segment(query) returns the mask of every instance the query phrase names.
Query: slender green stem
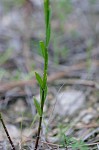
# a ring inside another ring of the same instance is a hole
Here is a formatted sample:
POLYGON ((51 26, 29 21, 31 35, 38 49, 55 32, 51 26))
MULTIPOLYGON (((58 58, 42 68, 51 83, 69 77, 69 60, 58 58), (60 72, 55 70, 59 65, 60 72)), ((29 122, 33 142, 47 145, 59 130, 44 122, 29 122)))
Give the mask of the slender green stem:
MULTIPOLYGON (((37 150, 39 140, 40 136, 41 129, 42 121, 43 112, 43 108, 44 104, 42 102, 41 105, 41 111, 42 111, 39 121, 39 125, 38 129, 37 136, 35 144, 35 149, 33 150, 37 150)), ((44 101, 44 90, 42 96, 42 101, 44 101)))
POLYGON ((37 135, 37 136, 35 144, 35 149, 33 150, 37 150, 38 145, 40 136, 42 122, 43 112, 44 103, 46 98, 47 90, 47 78, 48 62, 48 48, 50 37, 50 11, 49 4, 49 0, 44 0, 44 6, 45 18, 46 30, 45 45, 44 42, 42 42, 40 43, 44 45, 41 45, 41 49, 43 50, 43 54, 42 52, 44 59, 44 67, 43 74, 43 78, 41 78, 39 74, 36 73, 36 77, 38 82, 40 86, 41 94, 41 102, 39 106, 39 103, 35 100, 36 107, 40 115, 39 122, 38 130, 37 135))
POLYGON ((37 150, 39 140, 40 136, 41 127, 42 121, 42 116, 40 116, 39 125, 37 136, 35 144, 35 146, 34 150, 37 150))
POLYGON ((6 134, 9 141, 12 147, 12 150, 15 150, 15 147, 12 141, 7 129, 3 120, 2 115, 0 112, 0 120, 2 124, 6 134))
MULTIPOLYGON (((45 96, 44 95, 45 95, 45 86, 46 86, 46 82, 45 82, 44 89, 42 89, 41 110, 42 113, 41 113, 40 119, 39 119, 39 127, 38 127, 37 138, 36 138, 36 142, 35 142, 35 149, 34 150, 37 150, 39 139, 40 138, 41 126, 42 125, 43 107, 44 107, 45 96)), ((43 84, 46 77, 46 81, 47 81, 48 56, 47 56, 47 60, 45 59, 45 64, 44 64, 44 75, 43 75, 43 84)), ((47 53, 47 48, 46 48, 46 53, 47 53)), ((47 55, 48 55, 48 54, 47 55)))

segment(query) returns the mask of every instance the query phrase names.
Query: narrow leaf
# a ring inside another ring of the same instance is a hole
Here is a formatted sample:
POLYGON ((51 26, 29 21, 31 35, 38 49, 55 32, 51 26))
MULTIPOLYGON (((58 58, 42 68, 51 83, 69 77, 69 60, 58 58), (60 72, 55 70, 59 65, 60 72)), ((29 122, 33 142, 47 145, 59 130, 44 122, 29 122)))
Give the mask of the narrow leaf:
POLYGON ((45 59, 44 70, 44 75, 46 70, 47 73, 48 65, 48 52, 46 47, 45 55, 45 59))
POLYGON ((30 130, 32 128, 35 122, 39 117, 38 112, 34 117, 32 122, 29 128, 30 130))
POLYGON ((45 88, 42 92, 44 92, 44 96, 41 103, 44 105, 46 99, 47 93, 47 84, 45 88))
POLYGON ((48 26, 46 34, 46 46, 48 47, 50 39, 51 31, 50 24, 48 24, 48 26))
POLYGON ((44 89, 45 89, 47 81, 47 73, 45 73, 43 79, 43 85, 44 89))
POLYGON ((49 7, 49 0, 44 0, 44 6, 45 18, 46 25, 48 25, 48 12, 47 14, 49 7))
POLYGON ((50 26, 50 11, 49 0, 45 0, 44 3, 45 19, 46 27, 46 46, 47 48, 50 40, 50 35, 51 31, 50 26))
POLYGON ((35 97, 34 99, 34 104, 36 108, 39 115, 41 116, 41 108, 39 103, 35 97))
POLYGON ((40 99, 42 99, 42 88, 40 86, 40 99))
POLYGON ((36 71, 35 73, 36 79, 38 82, 38 83, 40 86, 41 88, 43 86, 43 82, 41 77, 36 71))
POLYGON ((40 49, 41 47, 43 57, 45 58, 45 45, 43 41, 40 41, 40 49))
POLYGON ((50 19, 50 11, 49 7, 47 7, 46 13, 47 19, 46 17, 47 20, 46 25, 48 28, 48 26, 50 19))
POLYGON ((46 84, 44 91, 44 99, 46 99, 47 93, 47 86, 46 84))

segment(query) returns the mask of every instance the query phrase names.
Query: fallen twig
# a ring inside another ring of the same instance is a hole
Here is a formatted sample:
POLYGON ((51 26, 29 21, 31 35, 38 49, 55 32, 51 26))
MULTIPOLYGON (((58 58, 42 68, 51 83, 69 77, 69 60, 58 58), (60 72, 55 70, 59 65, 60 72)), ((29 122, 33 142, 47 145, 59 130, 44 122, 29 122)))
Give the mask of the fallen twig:
POLYGON ((3 120, 1 112, 0 113, 0 120, 2 124, 6 134, 9 141, 12 147, 12 150, 15 150, 15 147, 12 141, 7 129, 3 120))
POLYGON ((65 79, 67 80, 63 79, 61 80, 59 80, 54 83, 58 84, 62 84, 73 85, 82 85, 92 87, 98 87, 98 83, 95 82, 91 80, 87 80, 77 79, 65 79))
MULTIPOLYGON (((53 81, 64 77, 69 74, 73 71, 75 71, 83 69, 86 67, 86 62, 84 62, 82 63, 76 64, 72 66, 66 67, 65 66, 64 68, 65 71, 60 71, 56 73, 54 73, 48 76, 48 83, 53 82, 53 81), (66 70, 65 69, 66 68, 66 70)), ((9 83, 2 84, 0 87, 0 92, 4 92, 12 89, 13 88, 18 87, 22 87, 26 85, 34 86, 33 85, 35 86, 37 82, 35 81, 37 80, 33 79, 31 80, 27 80, 15 81, 17 82, 13 81, 9 83)), ((92 85, 91 86, 97 87, 96 83, 92 81, 91 82, 92 85)), ((99 66, 99 61, 93 62, 97 65, 95 66, 99 66)), ((89 84, 89 81, 86 82, 89 84)))
POLYGON ((99 127, 99 124, 95 123, 91 124, 85 125, 76 125, 75 127, 76 129, 89 128, 94 128, 99 127))

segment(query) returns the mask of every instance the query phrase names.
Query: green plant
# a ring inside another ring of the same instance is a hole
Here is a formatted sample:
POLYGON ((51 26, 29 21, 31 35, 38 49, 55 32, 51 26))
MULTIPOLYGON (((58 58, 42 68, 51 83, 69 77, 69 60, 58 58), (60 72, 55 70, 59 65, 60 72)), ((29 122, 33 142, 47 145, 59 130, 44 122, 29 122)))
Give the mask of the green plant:
POLYGON ((59 143, 64 147, 67 148, 68 144, 68 141, 65 135, 65 133, 68 129, 68 126, 64 126, 63 124, 59 124, 58 127, 59 131, 58 135, 57 135, 59 139, 59 143))
POLYGON ((62 124, 60 124, 59 127, 59 131, 58 138, 59 136, 59 141, 63 148, 66 148, 71 147, 72 149, 73 150, 78 150, 76 149, 84 150, 88 150, 88 148, 82 140, 78 140, 75 138, 70 136, 66 136, 65 133, 68 131, 69 127, 70 126, 65 126, 62 124))
POLYGON ((88 145, 84 145, 86 144, 81 140, 76 140, 78 139, 71 137, 67 137, 64 133, 63 135, 64 141, 64 145, 62 146, 67 147, 65 146, 69 147, 68 146, 72 147, 72 150, 78 150, 76 149, 84 150, 88 150, 90 149, 86 146, 88 145))
POLYGON ((69 145, 71 141, 71 146, 73 150, 78 150, 76 149, 85 150, 89 150, 88 146, 81 140, 78 140, 74 138, 70 138, 69 141, 70 139, 69 143, 69 145))
POLYGON ((42 55, 44 59, 44 66, 43 77, 40 76, 37 72, 35 73, 36 79, 40 87, 40 104, 36 98, 34 98, 34 103, 36 108, 39 115, 39 124, 38 129, 37 136, 35 144, 35 150, 37 150, 39 140, 40 136, 42 121, 43 113, 43 109, 47 94, 47 78, 48 62, 48 47, 50 39, 51 28, 50 25, 50 7, 49 0, 44 0, 44 6, 45 22, 46 28, 45 43, 44 41, 40 41, 40 46, 42 53, 42 55))

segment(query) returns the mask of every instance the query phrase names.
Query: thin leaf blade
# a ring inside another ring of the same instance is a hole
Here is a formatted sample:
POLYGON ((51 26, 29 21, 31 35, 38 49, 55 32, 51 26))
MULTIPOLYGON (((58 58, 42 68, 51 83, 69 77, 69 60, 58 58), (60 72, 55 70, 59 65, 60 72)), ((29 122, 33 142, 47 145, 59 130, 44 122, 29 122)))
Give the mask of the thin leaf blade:
POLYGON ((44 6, 45 16, 46 30, 46 47, 48 47, 50 39, 51 32, 50 21, 50 9, 49 0, 44 0, 44 6))
POLYGON ((40 41, 39 45, 40 43, 40 47, 42 51, 43 58, 45 58, 45 45, 43 41, 40 41))
POLYGON ((47 81, 47 73, 45 73, 43 79, 43 85, 44 89, 45 89, 47 81))
POLYGON ((41 116, 41 108, 39 103, 35 97, 34 98, 34 104, 36 108, 39 115, 41 116))
POLYGON ((46 34, 46 46, 48 47, 50 39, 51 32, 51 28, 49 23, 48 26, 46 34))
POLYGON ((47 14, 49 7, 49 0, 44 0, 44 10, 45 14, 44 12, 45 16, 45 20, 47 26, 48 24, 48 12, 47 14))
POLYGON ((40 86, 40 99, 42 99, 42 88, 40 86))
POLYGON ((48 89, 46 84, 44 91, 44 99, 46 99, 48 89))
POLYGON ((43 86, 43 82, 41 76, 36 72, 35 71, 36 80, 37 80, 40 87, 42 88, 43 86))

